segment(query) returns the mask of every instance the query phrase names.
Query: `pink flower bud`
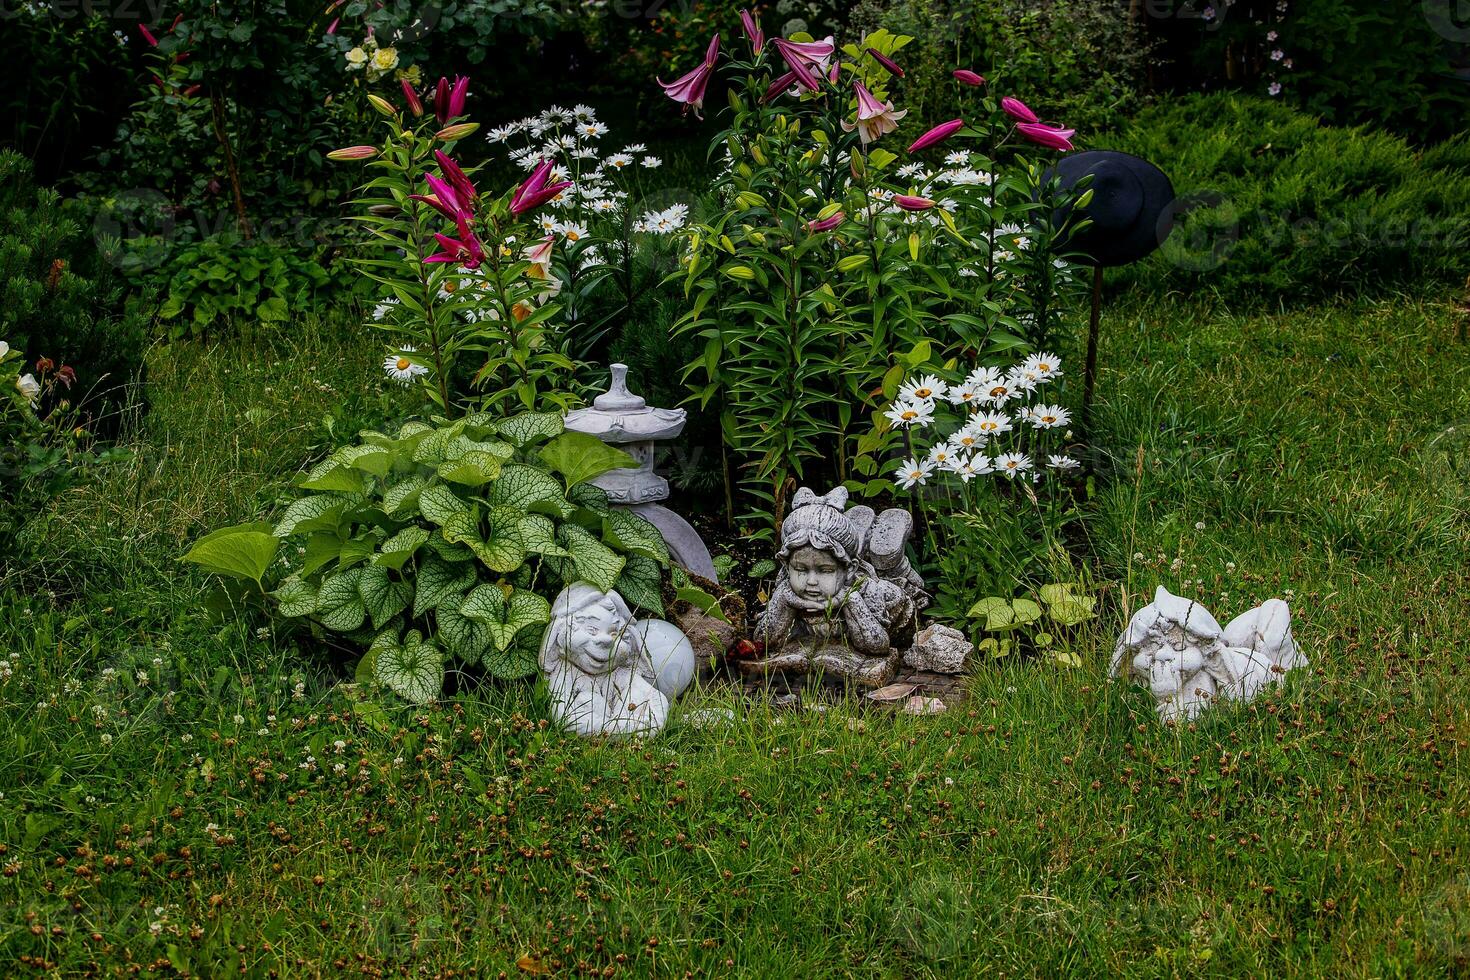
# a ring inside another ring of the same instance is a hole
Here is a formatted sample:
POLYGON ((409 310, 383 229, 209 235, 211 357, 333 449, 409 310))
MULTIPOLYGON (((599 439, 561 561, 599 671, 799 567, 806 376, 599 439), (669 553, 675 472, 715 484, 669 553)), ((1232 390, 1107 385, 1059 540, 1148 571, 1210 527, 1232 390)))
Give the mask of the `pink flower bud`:
POLYGON ((1039 122, 1037 115, 1021 101, 1010 97, 1006 97, 1001 100, 1000 106, 1004 112, 1020 122, 1034 124, 1039 122))
POLYGON ((908 152, 913 153, 932 146, 945 140, 964 126, 963 118, 956 118, 933 128, 921 136, 909 146, 908 152))
POLYGON ((892 200, 895 205, 904 210, 914 212, 929 210, 935 206, 935 202, 929 198, 907 195, 895 195, 892 200))
POLYGON ((983 86, 986 83, 984 77, 977 73, 966 69, 958 69, 952 72, 954 78, 962 84, 973 87, 983 86))
POLYGON ((359 145, 337 149, 326 154, 328 159, 336 161, 352 161, 374 159, 379 153, 379 149, 373 146, 359 145))

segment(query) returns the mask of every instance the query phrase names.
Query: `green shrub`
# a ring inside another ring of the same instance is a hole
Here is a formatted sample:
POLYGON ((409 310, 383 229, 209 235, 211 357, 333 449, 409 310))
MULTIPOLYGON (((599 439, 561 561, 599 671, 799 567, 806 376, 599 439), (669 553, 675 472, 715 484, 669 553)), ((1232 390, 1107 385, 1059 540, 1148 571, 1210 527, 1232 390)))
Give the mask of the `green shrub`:
POLYGON ((313 303, 319 294, 327 290, 331 282, 327 272, 316 260, 267 240, 244 241, 232 235, 219 235, 183 248, 171 262, 166 299, 159 314, 174 338, 205 333, 217 322, 234 320, 281 324, 313 303))
POLYGON ((1054 0, 1041 4, 1016 0, 978 0, 950 5, 939 0, 860 0, 849 13, 850 34, 861 35, 883 26, 891 32, 940 41, 911 46, 902 52, 906 78, 899 88, 904 106, 921 119, 935 123, 952 116, 954 84, 951 73, 958 66, 975 70, 1010 93, 1027 92, 1026 101, 1045 118, 1077 129, 1084 143, 1100 130, 1118 125, 1139 107, 1152 45, 1140 25, 1129 17, 1129 3, 1112 0, 1054 0))
MULTIPOLYGON (((113 421, 126 399, 126 387, 141 371, 147 330, 142 316, 124 311, 124 282, 100 257, 88 234, 92 220, 76 202, 64 201, 51 189, 35 187, 31 162, 13 151, 0 151, 0 338, 22 355, 29 371, 40 357, 71 369, 75 379, 62 389, 71 403, 85 409, 79 425, 113 421)), ((41 408, 47 413, 57 402, 49 396, 41 408)))
POLYGON ((185 557, 211 571, 266 588, 282 541, 299 542, 281 559, 289 574, 271 591, 281 616, 310 618, 319 627, 368 649, 358 675, 372 677, 412 702, 432 701, 441 693, 446 655, 505 680, 534 674, 540 630, 550 619, 551 600, 566 584, 583 580, 661 616, 662 573, 669 556, 658 529, 638 516, 609 506, 607 494, 587 481, 610 469, 637 465, 629 455, 582 433, 564 432, 559 414, 524 413, 506 419, 477 414, 454 422, 409 422, 393 437, 370 431, 308 472, 298 485, 309 493, 290 503, 277 524, 252 524, 222 529, 200 539, 185 557))
POLYGON ((1470 265, 1470 145, 1462 138, 1425 153, 1418 153, 1398 137, 1362 128, 1332 127, 1282 104, 1243 96, 1220 94, 1191 97, 1147 111, 1112 144, 1155 162, 1171 176, 1183 211, 1173 234, 1160 251, 1138 266, 1134 275, 1162 287, 1213 292, 1235 301, 1295 302, 1337 293, 1371 293, 1390 289, 1462 282, 1470 265))

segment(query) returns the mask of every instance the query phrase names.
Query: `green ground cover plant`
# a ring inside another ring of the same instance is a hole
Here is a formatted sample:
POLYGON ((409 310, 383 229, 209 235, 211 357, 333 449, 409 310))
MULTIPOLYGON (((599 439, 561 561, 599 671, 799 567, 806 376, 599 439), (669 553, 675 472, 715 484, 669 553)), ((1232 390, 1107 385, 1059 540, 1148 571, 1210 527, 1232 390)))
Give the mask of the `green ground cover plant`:
POLYGON ((261 619, 213 617, 198 604, 207 580, 174 559, 202 529, 261 518, 292 494, 293 461, 324 458, 347 431, 387 425, 405 398, 394 386, 373 390, 358 327, 302 323, 294 336, 153 349, 148 379, 154 408, 127 437, 133 462, 53 503, 24 573, 11 565, 0 580, 0 954, 14 971, 329 974, 443 972, 668 976, 1063 974, 1343 976, 1450 975, 1470 963, 1466 675, 1461 653, 1470 539, 1462 437, 1470 410, 1470 358, 1449 305, 1399 298, 1264 315, 1173 301, 1114 307, 1106 315, 1097 422, 1109 478, 1086 504, 1098 576, 1098 618, 1078 626, 1075 669, 1007 658, 975 672, 964 704, 940 717, 742 710, 730 726, 696 722, 692 710, 730 705, 725 694, 694 693, 659 740, 631 748, 563 737, 545 723, 541 701, 490 683, 465 688, 444 704, 393 708, 385 721, 358 713, 345 663, 327 647, 261 619), (1224 706, 1182 728, 1158 725, 1147 696, 1104 678, 1113 636, 1158 583, 1226 612, 1285 596, 1311 667, 1247 706, 1224 706), (221 404, 201 406, 194 391, 219 381, 221 404))

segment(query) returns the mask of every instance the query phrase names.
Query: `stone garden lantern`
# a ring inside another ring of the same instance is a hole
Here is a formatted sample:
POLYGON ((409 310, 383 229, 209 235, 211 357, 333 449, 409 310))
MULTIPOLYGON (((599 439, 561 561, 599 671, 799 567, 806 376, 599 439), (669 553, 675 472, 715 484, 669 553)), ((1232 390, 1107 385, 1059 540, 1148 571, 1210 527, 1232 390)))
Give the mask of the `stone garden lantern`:
POLYGON ((682 409, 655 408, 627 389, 627 365, 612 363, 610 390, 596 397, 591 407, 568 412, 564 422, 567 429, 592 435, 629 453, 639 464, 638 468, 614 469, 591 481, 608 493, 610 502, 633 512, 653 523, 662 533, 674 562, 695 574, 713 580, 718 580, 708 549, 695 529, 684 519, 658 502, 669 498, 669 482, 654 472, 655 443, 674 439, 683 431, 687 413, 682 409))

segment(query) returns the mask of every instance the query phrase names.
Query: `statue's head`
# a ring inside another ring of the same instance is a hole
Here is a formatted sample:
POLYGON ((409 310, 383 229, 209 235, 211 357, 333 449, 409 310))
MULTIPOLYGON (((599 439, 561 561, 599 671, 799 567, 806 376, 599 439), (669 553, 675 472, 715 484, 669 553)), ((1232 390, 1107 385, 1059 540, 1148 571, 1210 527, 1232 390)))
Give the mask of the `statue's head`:
POLYGON ((1155 698, 1169 697, 1188 688, 1192 678, 1216 664, 1218 654, 1223 648, 1222 629, 1212 615, 1202 606, 1190 600, 1176 596, 1159 586, 1153 603, 1139 610, 1132 618, 1122 640, 1130 657, 1130 673, 1141 681, 1146 679, 1155 698))
POLYGON ((551 622, 543 639, 539 659, 543 671, 552 671, 562 661, 583 674, 594 675, 606 673, 618 667, 635 653, 638 645, 631 610, 617 592, 603 593, 590 584, 578 582, 564 589, 553 603, 551 622))
POLYGON ((810 488, 800 488, 793 499, 793 505, 782 526, 780 547, 776 556, 784 569, 789 585, 798 598, 814 602, 821 602, 837 596, 851 585, 860 561, 858 554, 859 538, 857 530, 844 511, 848 495, 846 489, 840 487, 819 498, 810 488))

